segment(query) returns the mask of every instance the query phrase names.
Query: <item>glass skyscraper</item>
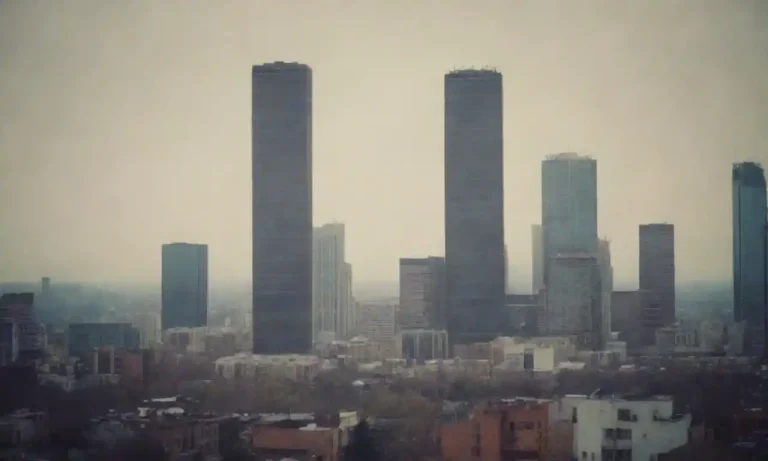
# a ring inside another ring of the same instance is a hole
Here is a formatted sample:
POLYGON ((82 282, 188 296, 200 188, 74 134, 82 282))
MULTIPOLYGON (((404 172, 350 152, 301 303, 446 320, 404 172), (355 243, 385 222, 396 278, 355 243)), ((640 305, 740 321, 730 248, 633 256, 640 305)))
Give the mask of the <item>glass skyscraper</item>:
POLYGON ((208 246, 203 244, 176 243, 162 245, 162 263, 161 295, 162 299, 161 316, 161 328, 164 330, 177 327, 202 327, 207 325, 208 291, 208 246))
POLYGON ((744 322, 743 352, 748 355, 763 355, 766 329, 766 286, 767 281, 766 266, 767 251, 766 244, 766 182, 762 167, 756 163, 746 162, 733 165, 732 175, 733 201, 733 272, 734 318, 735 322, 744 322))

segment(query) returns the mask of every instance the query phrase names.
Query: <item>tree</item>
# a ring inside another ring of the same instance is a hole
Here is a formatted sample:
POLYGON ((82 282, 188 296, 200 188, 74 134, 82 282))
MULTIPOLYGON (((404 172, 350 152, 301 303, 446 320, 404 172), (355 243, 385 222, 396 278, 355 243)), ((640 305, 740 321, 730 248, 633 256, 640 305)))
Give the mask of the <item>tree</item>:
POLYGON ((166 461, 168 458, 161 443, 143 436, 139 436, 133 438, 122 440, 116 443, 109 457, 110 461, 133 461, 137 460, 148 461, 166 461))
POLYGON ((352 432, 350 442, 345 449, 343 456, 344 461, 378 461, 378 456, 373 438, 370 433, 369 425, 364 418, 355 427, 352 432))

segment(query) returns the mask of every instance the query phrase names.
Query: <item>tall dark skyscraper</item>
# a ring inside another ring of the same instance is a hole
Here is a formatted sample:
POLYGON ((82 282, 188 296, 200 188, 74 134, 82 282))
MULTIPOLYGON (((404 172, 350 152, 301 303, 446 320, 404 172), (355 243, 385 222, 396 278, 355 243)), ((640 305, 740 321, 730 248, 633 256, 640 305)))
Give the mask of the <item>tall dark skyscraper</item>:
POLYGON ((764 355, 766 311, 767 307, 765 298, 767 278, 766 269, 766 260, 768 253, 766 246, 766 182, 762 167, 754 162, 734 164, 732 173, 733 207, 733 267, 734 321, 744 323, 743 353, 750 355, 764 355))
POLYGON ((203 244, 176 243, 162 245, 162 294, 161 329, 166 329, 180 327, 201 327, 207 325, 208 291, 208 246, 203 244))
POLYGON ((669 325, 675 322, 676 302, 675 279, 675 245, 674 228, 672 224, 660 223, 662 224, 647 224, 639 226, 639 289, 652 292, 660 310, 659 327, 669 325))
POLYGON ((445 245, 448 331, 451 344, 460 344, 489 340, 506 330, 505 293, 503 195, 503 110, 502 74, 494 70, 459 70, 445 74, 445 245))
POLYGON ((252 155, 253 309, 253 352, 263 354, 309 353, 312 345, 312 72, 309 66, 297 63, 276 62, 252 67, 252 155))

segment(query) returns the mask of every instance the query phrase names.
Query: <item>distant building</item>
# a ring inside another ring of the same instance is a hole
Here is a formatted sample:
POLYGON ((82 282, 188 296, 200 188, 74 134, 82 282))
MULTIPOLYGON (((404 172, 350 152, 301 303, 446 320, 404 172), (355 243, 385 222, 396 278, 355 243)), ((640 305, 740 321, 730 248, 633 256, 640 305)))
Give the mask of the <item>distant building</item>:
POLYGON ((51 292, 51 281, 50 277, 42 277, 41 282, 41 296, 43 300, 48 301, 50 300, 51 292))
POLYGON ((734 318, 735 322, 744 322, 743 347, 739 348, 747 355, 760 356, 765 355, 766 343, 766 317, 768 308, 766 298, 768 279, 766 260, 768 256, 768 249, 766 245, 766 182, 762 166, 755 163, 747 162, 733 165, 732 181, 733 219, 733 272, 734 318))
POLYGON ((351 298, 349 267, 345 260, 345 229, 343 223, 331 223, 315 228, 313 234, 313 343, 317 342, 321 332, 335 339, 341 339, 346 338, 351 327, 348 323, 351 298))
POLYGON ((253 243, 252 247, 253 321, 253 352, 259 354, 273 354, 308 353, 312 346, 312 70, 306 64, 277 62, 252 66, 252 221, 253 243))
POLYGON ((5 293, 0 298, 0 322, 11 323, 15 323, 18 337, 18 359, 26 362, 39 358, 44 350, 44 330, 41 324, 37 323, 34 307, 34 293, 5 293))
POLYGON ((400 301, 398 317, 398 324, 401 329, 426 329, 441 328, 445 326, 445 259, 440 257, 429 257, 425 258, 400 258, 400 301))
POLYGON ((675 322, 675 249, 674 228, 673 224, 647 224, 639 226, 639 289, 653 292, 657 298, 661 309, 661 326, 665 326, 675 322))
POLYGON ((549 279, 546 301, 546 335, 577 335, 579 347, 583 349, 598 350, 603 348, 605 341, 603 315, 603 299, 600 268, 596 257, 589 254, 570 254, 556 256, 550 260, 549 279))
POLYGON ((414 330, 402 330, 396 335, 402 358, 415 360, 421 362, 428 360, 445 359, 449 358, 448 337, 446 330, 431 330, 418 329, 414 330))
POLYGON ((393 357, 397 356, 396 338, 397 329, 397 325, 396 321, 398 308, 397 304, 378 303, 366 302, 358 302, 357 307, 358 322, 357 325, 357 333, 361 336, 369 340, 382 350, 382 354, 388 357, 393 357))
POLYGON ((445 75, 445 243, 446 277, 449 339, 454 345, 491 339, 506 330, 504 264, 503 163, 503 105, 502 74, 494 70, 456 70, 445 75))
POLYGON ((8 318, 4 320, 0 320, 0 366, 7 366, 13 364, 18 359, 19 351, 19 340, 18 329, 16 323, 8 318))
POLYGON ((530 336, 538 335, 538 317, 542 308, 540 304, 542 297, 537 295, 524 295, 508 294, 506 298, 506 307, 510 316, 509 324, 511 332, 530 336))
POLYGON ((602 297, 601 295, 603 327, 602 325, 603 341, 606 342, 610 340, 611 331, 611 301, 613 290, 613 267, 611 261, 611 256, 610 241, 606 239, 600 239, 598 246, 598 263, 600 268, 602 297))
POLYGON ((598 251, 597 216, 597 163, 594 159, 573 153, 562 153, 547 157, 542 163, 542 223, 544 266, 544 283, 551 289, 548 272, 554 258, 560 255, 574 253, 580 254, 597 255, 598 251))
POLYGON ((92 363, 93 352, 97 348, 109 346, 128 349, 138 349, 140 344, 140 335, 138 330, 128 323, 74 323, 69 325, 69 356, 80 360, 87 364, 92 363))
POLYGON ((535 295, 545 288, 544 275, 544 265, 543 242, 542 226, 539 224, 534 224, 532 227, 532 293, 535 295))
POLYGON ((261 376, 268 376, 306 383, 311 383, 320 371, 321 361, 317 356, 288 354, 284 355, 261 355, 245 353, 239 353, 232 356, 222 357, 215 361, 215 369, 217 375, 227 379, 251 379, 261 376))
POLYGON ((161 319, 162 329, 178 327, 198 327, 207 325, 208 305, 208 246, 202 244, 180 243, 172 243, 162 245, 162 310, 161 319))
POLYGON ((662 326, 661 311, 657 297, 654 292, 647 290, 635 290, 631 291, 614 291, 611 296, 611 331, 618 332, 621 340, 626 341, 629 348, 636 349, 640 347, 653 345, 655 341, 655 331, 662 326))

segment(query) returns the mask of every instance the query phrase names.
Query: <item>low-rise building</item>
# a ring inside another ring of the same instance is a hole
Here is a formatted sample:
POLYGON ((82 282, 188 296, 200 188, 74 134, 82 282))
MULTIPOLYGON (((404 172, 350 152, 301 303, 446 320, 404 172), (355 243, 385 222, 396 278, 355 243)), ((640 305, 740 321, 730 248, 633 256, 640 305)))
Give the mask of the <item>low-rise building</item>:
POLYGON ((574 418, 575 422, 574 451, 573 456, 580 461, 643 461, 657 459, 662 455, 688 442, 688 430, 691 424, 691 415, 687 413, 679 413, 675 411, 672 398, 664 396, 626 396, 602 395, 598 391, 588 398, 579 398, 575 407, 574 418))
POLYGON ((265 375, 287 379, 299 382, 311 382, 319 373, 322 363, 320 357, 307 355, 263 355, 244 353, 240 353, 232 356, 222 357, 215 361, 215 368, 216 374, 228 379, 249 378, 265 375))
POLYGON ((315 460, 332 461, 338 460, 344 446, 348 443, 351 430, 358 422, 357 413, 345 411, 337 414, 324 415, 316 414, 260 414, 252 423, 250 431, 250 443, 252 451, 262 459, 294 459, 298 461, 311 461, 315 460))

